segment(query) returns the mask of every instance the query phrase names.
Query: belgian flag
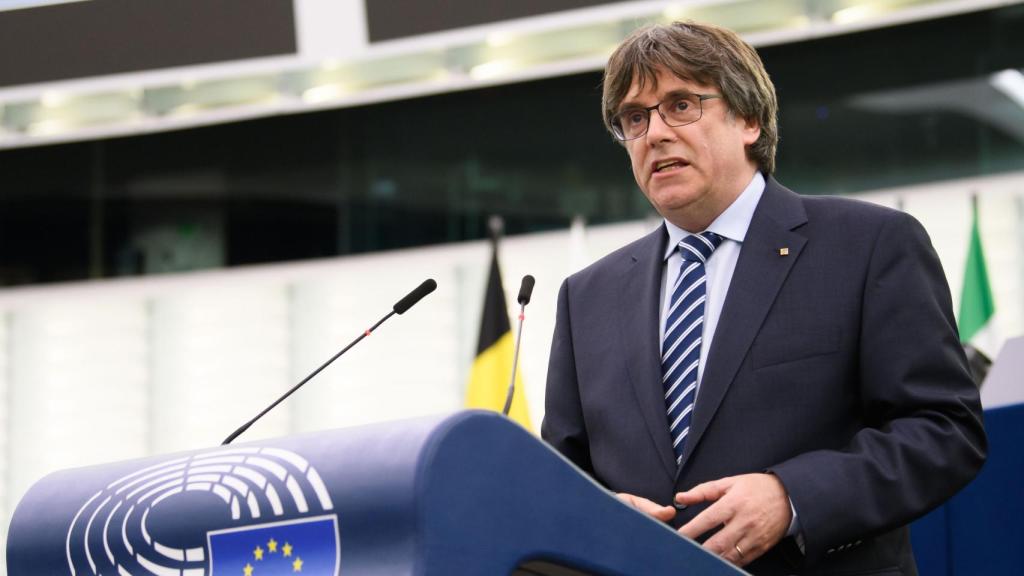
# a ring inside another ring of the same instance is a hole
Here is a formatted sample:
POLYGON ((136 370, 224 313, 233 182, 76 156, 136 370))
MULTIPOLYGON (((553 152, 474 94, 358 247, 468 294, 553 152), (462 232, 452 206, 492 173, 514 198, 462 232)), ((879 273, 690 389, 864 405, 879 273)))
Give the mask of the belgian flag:
MULTIPOLYGON (((514 336, 510 325, 498 261, 498 233, 493 233, 491 239, 492 252, 489 275, 486 290, 476 357, 471 369, 466 396, 466 407, 488 409, 500 412, 504 407, 513 362, 514 336)), ((515 391, 509 414, 510 417, 528 430, 532 430, 525 395, 518 370, 515 382, 515 391)))

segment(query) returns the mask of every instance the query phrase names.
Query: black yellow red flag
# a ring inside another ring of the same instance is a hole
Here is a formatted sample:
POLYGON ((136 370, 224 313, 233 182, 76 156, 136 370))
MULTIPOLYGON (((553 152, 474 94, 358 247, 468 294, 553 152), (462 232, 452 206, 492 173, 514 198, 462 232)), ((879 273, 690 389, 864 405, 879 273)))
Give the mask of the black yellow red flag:
MULTIPOLYGON (((501 411, 504 407, 512 366, 514 346, 514 338, 511 328, 498 259, 498 238, 496 232, 491 239, 492 252, 478 342, 477 353, 471 369, 466 395, 466 407, 501 411)), ((526 398, 521 379, 517 370, 513 401, 508 416, 529 430, 532 430, 528 412, 526 398)))

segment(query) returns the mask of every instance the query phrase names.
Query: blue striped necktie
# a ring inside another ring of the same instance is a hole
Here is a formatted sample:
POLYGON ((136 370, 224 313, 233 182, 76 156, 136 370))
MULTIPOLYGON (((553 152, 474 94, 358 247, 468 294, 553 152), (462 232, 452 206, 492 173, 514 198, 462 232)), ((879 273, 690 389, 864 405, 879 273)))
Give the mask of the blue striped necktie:
POLYGON ((678 245, 682 258, 681 271, 671 291, 671 303, 665 323, 665 332, 662 351, 662 369, 669 428, 677 463, 681 464, 696 395, 698 369, 700 358, 706 294, 706 280, 705 263, 722 241, 722 237, 712 232, 707 231, 684 238, 678 245))

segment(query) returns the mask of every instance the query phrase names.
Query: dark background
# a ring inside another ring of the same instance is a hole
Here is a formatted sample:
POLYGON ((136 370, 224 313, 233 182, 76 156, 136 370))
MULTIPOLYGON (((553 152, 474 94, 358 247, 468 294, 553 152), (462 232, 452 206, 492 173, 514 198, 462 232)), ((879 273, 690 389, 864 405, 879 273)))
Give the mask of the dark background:
MULTIPOLYGON (((565 228, 577 214, 596 224, 650 216, 652 210, 634 185, 625 151, 603 130, 600 115, 600 72, 360 107, 285 116, 138 137, 0 151, 0 286, 145 274, 333 256, 486 237, 488 215, 501 214, 510 234, 565 228)), ((921 109, 890 113, 857 105, 859 96, 953 81, 970 81, 985 89, 991 72, 1024 66, 1024 7, 1016 6, 909 25, 760 49, 781 101, 778 180, 804 194, 834 194, 1024 169, 1024 144, 1003 127, 954 110, 921 109)))
POLYGON ((403 0, 365 0, 368 34, 371 42, 376 42, 464 27, 617 2, 622 0, 521 0, 497 2, 486 2, 478 0, 449 0, 431 2, 403 0))
POLYGON ((0 87, 84 77, 295 53, 297 49, 293 4, 290 0, 91 0, 0 12, 0 87))

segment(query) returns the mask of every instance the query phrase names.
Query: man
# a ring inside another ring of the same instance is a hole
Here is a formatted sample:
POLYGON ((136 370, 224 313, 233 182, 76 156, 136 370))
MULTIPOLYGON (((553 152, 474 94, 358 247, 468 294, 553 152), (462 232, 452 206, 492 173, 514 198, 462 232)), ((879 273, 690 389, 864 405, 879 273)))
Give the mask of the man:
POLYGON ((978 394, 959 346, 948 288, 935 252, 921 225, 903 213, 847 199, 798 196, 772 179, 777 138, 775 90, 757 54, 733 32, 708 25, 677 23, 637 30, 611 56, 604 78, 604 123, 627 150, 637 184, 664 220, 664 226, 567 279, 561 288, 549 370, 543 437, 565 456, 636 508, 675 526, 713 552, 756 574, 916 574, 906 525, 950 497, 974 476, 986 457, 978 394))

